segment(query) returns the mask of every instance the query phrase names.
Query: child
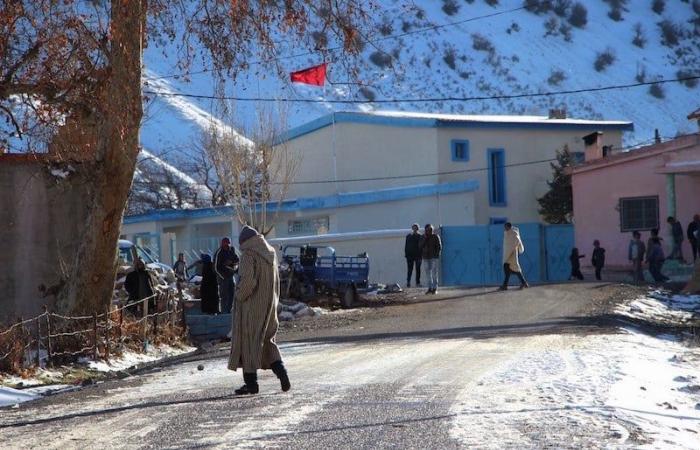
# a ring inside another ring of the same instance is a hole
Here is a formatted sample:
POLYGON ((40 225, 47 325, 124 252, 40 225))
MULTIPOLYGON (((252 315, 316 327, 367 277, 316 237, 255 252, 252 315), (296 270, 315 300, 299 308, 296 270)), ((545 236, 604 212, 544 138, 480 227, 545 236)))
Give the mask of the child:
POLYGON ((664 263, 665 257, 660 241, 658 237, 651 238, 651 247, 648 251, 648 259, 650 272, 657 283, 661 283, 669 280, 670 279, 661 273, 661 269, 664 263))
POLYGON ((579 280, 583 280, 583 276, 580 270, 580 259, 585 257, 585 255, 579 255, 579 252, 577 248, 573 248, 570 257, 571 267, 572 267, 571 271, 571 275, 570 280, 575 278, 579 280))
POLYGON ((643 283, 644 279, 642 264, 644 260, 646 249, 645 245, 641 240, 641 233, 635 230, 632 235, 633 237, 629 244, 628 251, 628 260, 632 263, 633 273, 633 279, 636 284, 643 283))
POLYGON ((601 281, 601 271, 604 266, 605 262, 605 249, 600 246, 600 242, 596 239, 593 244, 594 248, 592 255, 591 263, 595 270, 595 274, 596 280, 601 281))

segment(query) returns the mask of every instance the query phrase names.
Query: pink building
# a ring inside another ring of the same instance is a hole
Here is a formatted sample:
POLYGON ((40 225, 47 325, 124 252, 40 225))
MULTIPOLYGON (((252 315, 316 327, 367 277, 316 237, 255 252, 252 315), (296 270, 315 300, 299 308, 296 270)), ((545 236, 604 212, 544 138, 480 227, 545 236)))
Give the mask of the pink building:
MULTIPOLYGON (((685 231, 694 214, 700 214, 700 133, 683 136, 663 143, 658 143, 627 152, 609 155, 609 149, 602 146, 599 132, 586 136, 585 162, 572 170, 573 203, 576 245, 582 253, 591 254, 593 241, 597 238, 606 250, 606 266, 628 266, 628 245, 633 230, 642 231, 642 240, 646 242, 650 229, 659 228, 667 257, 670 252, 670 227, 666 221, 668 216, 675 216, 684 228, 683 255, 687 261, 693 259, 685 231)), ((585 263, 590 265, 590 259, 586 258, 585 263)))

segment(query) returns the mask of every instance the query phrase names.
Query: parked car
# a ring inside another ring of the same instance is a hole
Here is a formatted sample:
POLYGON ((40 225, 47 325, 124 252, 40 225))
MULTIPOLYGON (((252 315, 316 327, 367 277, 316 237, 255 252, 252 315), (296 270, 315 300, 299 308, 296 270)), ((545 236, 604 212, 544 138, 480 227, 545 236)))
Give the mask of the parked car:
POLYGON ((173 283, 176 279, 174 272, 170 266, 160 262, 142 247, 138 246, 127 240, 119 240, 118 244, 120 265, 124 265, 133 266, 136 258, 141 258, 148 268, 156 272, 159 276, 163 276, 168 283, 173 283))

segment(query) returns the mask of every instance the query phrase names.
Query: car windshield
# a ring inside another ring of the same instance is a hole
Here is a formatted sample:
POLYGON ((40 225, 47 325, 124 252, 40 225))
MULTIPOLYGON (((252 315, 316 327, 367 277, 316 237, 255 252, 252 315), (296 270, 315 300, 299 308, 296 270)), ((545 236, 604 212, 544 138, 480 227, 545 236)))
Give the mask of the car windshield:
POLYGON ((139 257, 147 264, 158 262, 148 251, 139 246, 136 246, 137 253, 138 257, 139 257))
POLYGON ((132 253, 129 247, 119 247, 119 256, 120 264, 127 265, 133 265, 133 262, 132 253))

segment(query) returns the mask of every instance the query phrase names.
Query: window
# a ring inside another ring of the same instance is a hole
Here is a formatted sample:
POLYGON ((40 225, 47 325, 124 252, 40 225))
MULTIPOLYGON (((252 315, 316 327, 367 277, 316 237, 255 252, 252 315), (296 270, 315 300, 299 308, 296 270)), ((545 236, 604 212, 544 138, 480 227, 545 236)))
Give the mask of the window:
POLYGON ((451 140, 452 161, 469 161, 469 140, 451 140))
POLYGON ((659 201, 658 196, 651 196, 647 197, 623 198, 619 199, 619 206, 621 227, 621 231, 649 230, 659 227, 659 216, 658 205, 659 201))
POLYGON ((505 217, 491 217, 490 220, 490 225, 502 225, 506 223, 507 222, 507 218, 505 217))
POLYGON ((503 149, 489 149, 487 153, 488 157, 489 196, 490 206, 507 206, 506 197, 505 164, 505 153, 503 149))
POLYGON ((329 216, 310 218, 297 219, 288 221, 288 235, 314 235, 327 234, 329 231, 329 216))

